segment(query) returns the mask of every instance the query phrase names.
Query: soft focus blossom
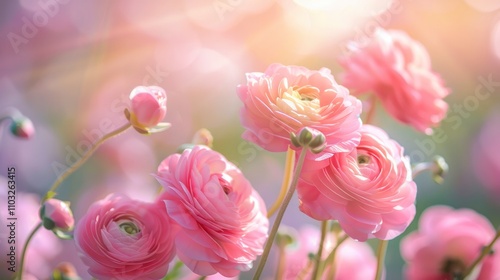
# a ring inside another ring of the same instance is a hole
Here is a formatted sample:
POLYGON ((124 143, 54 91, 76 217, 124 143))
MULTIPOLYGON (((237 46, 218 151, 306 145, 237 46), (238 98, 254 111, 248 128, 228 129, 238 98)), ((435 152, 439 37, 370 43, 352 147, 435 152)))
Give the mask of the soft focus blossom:
MULTIPOLYGON (((334 271, 334 279, 339 280, 356 280, 373 279, 375 275, 377 262, 372 250, 368 244, 355 241, 351 239, 347 239, 343 243, 339 245, 334 261, 326 266, 324 273, 321 279, 329 280, 329 275, 334 271), (330 270, 334 267, 333 271, 330 270)), ((312 275, 313 265, 310 256, 317 253, 321 233, 318 228, 310 226, 304 226, 293 236, 295 240, 291 245, 286 247, 285 254, 285 268, 284 275, 285 279, 291 280, 300 278, 303 279, 310 279, 312 275)), ((323 260, 329 255, 336 245, 337 241, 334 235, 329 233, 325 239, 323 256, 323 260)))
MULTIPOLYGON (((7 201, 8 190, 7 187, 7 179, 0 175, 0 201, 3 201, 5 206, 0 208, 0 241, 0 250, 2 254, 1 260, 3 265, 0 271, 0 279, 13 279, 12 274, 6 269, 10 265, 7 261, 11 258, 6 254, 10 253, 10 246, 15 245, 15 252, 17 261, 16 266, 18 267, 23 245, 24 245, 28 236, 40 221, 39 213, 40 203, 40 197, 35 194, 16 191, 16 206, 14 214, 17 219, 15 222, 15 233, 11 233, 9 226, 10 221, 7 220, 8 217, 13 217, 8 214, 7 201), (7 242, 9 240, 15 240, 15 244, 7 242)), ((47 279, 50 275, 52 267, 51 266, 52 261, 61 253, 62 247, 61 241, 51 232, 47 230, 41 229, 35 235, 31 241, 26 254, 23 279, 47 279)))
POLYGON ((318 220, 337 220, 346 233, 352 238, 363 241, 369 238, 391 239, 402 233, 413 219, 415 214, 415 208, 416 186, 411 177, 411 171, 408 158, 404 157, 402 147, 379 128, 369 125, 364 125, 361 129, 361 140, 359 146, 350 153, 339 153, 328 159, 327 165, 318 169, 313 168, 316 162, 306 160, 305 165, 310 165, 309 169, 302 173, 297 189, 299 195, 301 211, 318 220))
POLYGON ((279 64, 271 64, 264 73, 255 72, 246 74, 247 83, 238 86, 237 90, 239 97, 244 104, 241 114, 241 121, 246 130, 243 134, 243 138, 273 152, 284 152, 290 144, 290 133, 295 133, 305 126, 318 130, 324 134, 328 145, 323 155, 331 156, 332 153, 350 151, 359 143, 359 134, 358 130, 361 124, 359 117, 361 110, 361 102, 356 98, 349 95, 349 91, 336 83, 329 69, 323 68, 317 71, 298 66, 286 66, 279 64))
POLYGON ((498 144, 498 139, 500 139, 500 110, 496 109, 484 122, 480 130, 472 147, 469 161, 470 167, 474 172, 481 185, 485 187, 489 194, 495 199, 500 198, 500 171, 500 149, 495 148, 498 144))
POLYGON ((166 114, 166 105, 167 97, 164 89, 157 86, 139 86, 134 88, 130 94, 131 105, 130 112, 130 121, 134 127, 147 128, 151 128, 157 126, 162 121, 166 114))
MULTIPOLYGON (((401 242, 401 253, 407 264, 405 272, 406 278, 410 280, 455 279, 461 279, 465 271, 480 254, 483 248, 490 243, 495 235, 495 230, 491 224, 485 217, 470 209, 453 209, 447 206, 440 205, 427 208, 420 218, 418 231, 410 233, 401 242)), ((486 256, 478 270, 472 273, 478 278, 473 277, 470 279, 489 280, 500 279, 500 243, 496 243, 493 254, 486 256)))
POLYGON ((133 200, 124 195, 112 194, 90 206, 87 213, 78 223, 75 230, 75 239, 77 247, 85 264, 89 267, 88 272, 97 279, 159 279, 167 275, 169 262, 173 259, 175 253, 173 237, 173 230, 165 210, 161 205, 133 200))
POLYGON ((429 55, 423 45, 409 37, 405 32, 392 30, 388 31, 378 28, 372 38, 364 43, 352 43, 351 48, 351 54, 340 59, 340 63, 345 69, 342 80, 343 84, 352 90, 353 94, 357 95, 368 92, 373 92, 381 101, 386 110, 395 118, 401 122, 412 126, 418 130, 430 134, 435 126, 445 117, 448 107, 447 103, 442 99, 450 93, 442 80, 437 74, 432 71, 429 55))
POLYGON ((193 148, 185 149, 182 154, 174 154, 166 158, 158 168, 157 178, 165 190, 158 199, 164 201, 168 214, 181 228, 179 233, 176 237, 177 256, 194 272, 201 275, 209 275, 217 273, 227 277, 237 276, 240 271, 247 271, 252 267, 252 263, 262 252, 267 237, 268 223, 264 202, 258 194, 236 166, 229 162, 220 154, 205 146, 194 146, 193 148))
POLYGON ((52 198, 45 201, 40 211, 40 215, 45 227, 50 230, 55 229, 65 231, 69 231, 73 229, 74 224, 74 220, 72 212, 67 202, 52 198))

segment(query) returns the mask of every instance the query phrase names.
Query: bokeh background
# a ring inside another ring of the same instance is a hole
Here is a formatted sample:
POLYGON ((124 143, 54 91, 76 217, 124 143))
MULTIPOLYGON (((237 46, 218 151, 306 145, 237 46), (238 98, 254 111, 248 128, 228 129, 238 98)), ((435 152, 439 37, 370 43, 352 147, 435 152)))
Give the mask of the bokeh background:
MULTIPOLYGON (((168 110, 166 120, 173 125, 168 131, 145 137, 131 130, 109 141, 78 171, 61 186, 58 197, 70 201, 77 219, 83 215, 89 204, 111 192, 125 191, 140 199, 151 200, 159 186, 151 175, 161 160, 176 150, 179 145, 189 142, 197 129, 208 128, 214 136, 214 148, 239 166, 270 206, 278 192, 284 167, 284 155, 270 153, 242 140, 239 112, 242 105, 235 92, 236 85, 245 82, 245 72, 261 72, 273 62, 306 66, 311 69, 330 68, 334 76, 342 73, 337 59, 346 53, 349 40, 363 40, 379 27, 404 30, 428 49, 435 71, 441 75, 452 92, 446 99, 450 106, 449 114, 433 137, 424 135, 391 119, 379 106, 374 121, 402 144, 413 161, 430 161, 437 153, 447 160, 450 170, 443 185, 436 185, 427 172, 418 177, 417 219, 426 207, 437 204, 471 208, 488 217, 494 226, 500 226, 500 12, 500 2, 495 0, 366 0, 362 1, 314 0, 189 0, 178 1, 20 0, 1 2, 0 7, 0 114, 8 107, 16 107, 32 120, 36 129, 36 136, 28 141, 15 138, 4 129, 0 137, 0 175, 6 176, 8 166, 16 166, 17 191, 43 195, 61 172, 84 153, 92 141, 126 122, 123 113, 131 89, 138 85, 158 85, 166 89, 168 96, 168 110)), ((37 248, 50 243, 49 254, 42 254, 50 266, 64 260, 74 262, 84 279, 90 279, 77 257, 71 241, 48 240, 53 236, 42 236, 33 244, 37 248)), ((401 279, 404 264, 399 253, 399 237, 390 243, 387 259, 387 279, 401 279)), ((284 224, 296 227, 306 224, 320 226, 317 222, 301 214, 295 198, 284 218, 284 224)), ((35 207, 22 206, 18 195, 18 217, 33 215, 35 207)), ((18 229, 18 239, 26 235, 32 220, 25 218, 18 221, 29 224, 18 229)), ((50 269, 32 267, 33 273, 43 278, 50 269)), ((6 184, 2 181, 2 208, 6 208, 6 184)), ((2 225, 2 246, 6 246, 5 229, 2 225)), ((416 218, 408 230, 414 230, 418 223, 416 218)))

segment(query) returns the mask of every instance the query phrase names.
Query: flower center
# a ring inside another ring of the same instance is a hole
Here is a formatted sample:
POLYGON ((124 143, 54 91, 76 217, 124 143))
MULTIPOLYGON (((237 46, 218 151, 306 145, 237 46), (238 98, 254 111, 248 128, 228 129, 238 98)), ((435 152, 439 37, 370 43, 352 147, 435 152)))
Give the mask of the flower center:
POLYGON ((359 165, 366 164, 370 163, 370 157, 366 155, 359 155, 357 158, 358 163, 359 165))
POLYGON ((140 228, 137 227, 133 222, 129 221, 126 221, 119 224, 120 229, 125 233, 129 235, 134 235, 140 232, 140 228))
POLYGON ((466 268, 465 264, 460 260, 458 259, 451 258, 447 258, 444 263, 441 269, 443 273, 452 277, 451 279, 462 279, 463 277, 463 273, 465 272, 466 268))

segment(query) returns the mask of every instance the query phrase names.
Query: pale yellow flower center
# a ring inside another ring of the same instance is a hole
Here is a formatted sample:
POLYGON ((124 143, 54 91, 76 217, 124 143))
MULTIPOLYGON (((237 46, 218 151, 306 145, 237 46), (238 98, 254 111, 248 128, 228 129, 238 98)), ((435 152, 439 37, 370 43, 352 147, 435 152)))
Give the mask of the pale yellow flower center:
POLYGON ((283 112, 290 116, 302 121, 307 120, 316 120, 320 118, 319 109, 320 111, 320 93, 319 89, 311 86, 306 86, 300 87, 294 86, 286 88, 286 90, 282 92, 280 97, 282 97, 277 100, 276 104, 281 110, 283 112))
POLYGON ((129 235, 134 235, 140 232, 140 228, 137 227, 133 222, 129 221, 125 221, 121 223, 120 222, 119 226, 121 230, 125 233, 129 235))

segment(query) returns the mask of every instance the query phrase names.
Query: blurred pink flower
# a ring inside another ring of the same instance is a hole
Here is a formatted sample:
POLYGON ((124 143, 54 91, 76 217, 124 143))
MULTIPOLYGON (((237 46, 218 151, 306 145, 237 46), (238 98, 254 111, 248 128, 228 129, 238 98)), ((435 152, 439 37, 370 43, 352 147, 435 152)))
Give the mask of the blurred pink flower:
POLYGON ((317 71, 298 66, 286 66, 279 64, 271 64, 264 73, 246 73, 247 83, 238 86, 237 90, 239 97, 244 103, 244 107, 241 112, 241 121, 246 130, 241 136, 246 140, 254 143, 269 151, 276 152, 284 152, 290 144, 290 133, 295 133, 305 126, 318 130, 326 136, 327 147, 322 155, 330 156, 336 152, 346 152, 352 150, 359 142, 359 128, 361 124, 359 117, 361 110, 361 102, 356 98, 349 95, 349 91, 336 83, 328 68, 323 68, 317 71))
POLYGON ((73 229, 74 225, 74 220, 72 212, 68 204, 60 200, 51 198, 45 201, 40 211, 40 215, 44 222, 44 227, 50 230, 55 229, 65 231, 69 231, 73 229))
MULTIPOLYGON (((491 224, 485 217, 470 209, 460 209, 456 210, 446 206, 439 205, 431 207, 425 210, 420 218, 418 231, 410 233, 401 242, 401 253, 407 264, 405 271, 406 279, 413 280, 420 279, 424 280, 435 279, 462 279, 461 275, 480 254, 483 247, 490 243, 495 235, 495 230, 491 224)), ((481 266, 472 273, 477 277, 471 277, 471 279, 487 280, 500 279, 500 253, 500 243, 496 243, 495 252, 484 259, 481 266)))
POLYGON ((357 95, 371 91, 381 100, 384 107, 394 118, 419 130, 428 134, 432 133, 431 127, 436 127, 445 116, 448 108, 447 103, 442 99, 449 94, 449 90, 445 87, 442 79, 432 71, 429 55, 423 45, 411 38, 405 32, 392 30, 387 31, 379 28, 374 33, 373 37, 365 43, 352 43, 351 48, 351 54, 340 59, 340 63, 345 69, 342 80, 343 84, 353 90, 353 94, 357 95))
POLYGON ((402 147, 388 136, 381 128, 365 124, 361 129, 361 140, 359 146, 350 153, 339 153, 327 160, 327 164, 306 161, 305 165, 313 165, 301 174, 301 178, 297 187, 300 203, 300 210, 313 218, 320 220, 337 220, 345 232, 352 238, 363 241, 369 238, 391 239, 402 233, 414 218, 415 208, 416 186, 411 177, 411 170, 408 158, 404 157, 402 147), (323 168, 314 169, 314 164, 323 168))
POLYGON ((498 125, 500 122, 500 112, 498 109, 486 119, 472 147, 471 154, 470 154, 472 161, 470 161, 471 166, 470 168, 474 171, 477 178, 488 191, 494 199, 500 198, 500 176, 497 175, 500 173, 500 149, 492 148, 498 145, 498 139, 500 139, 500 126, 498 125))
POLYGON ((263 251, 263 246, 267 237, 268 223, 265 206, 262 199, 237 167, 228 161, 220 154, 205 146, 195 146, 191 149, 187 149, 181 154, 174 154, 166 158, 158 168, 158 173, 156 177, 165 190, 158 199, 164 201, 168 214, 180 227, 180 231, 176 238, 177 256, 194 272, 201 275, 209 275, 217 273, 227 277, 232 277, 238 275, 240 271, 247 271, 252 268, 252 263, 263 251))
MULTIPOLYGON (((333 264, 326 267, 322 279, 327 280, 332 266, 335 267, 334 279, 339 280, 356 280, 373 279, 375 275, 377 262, 372 250, 370 246, 366 243, 358 242, 351 239, 347 239, 338 247, 333 264)), ((309 256, 317 253, 320 240, 320 233, 319 229, 311 226, 303 226, 295 236, 292 236, 295 240, 294 244, 287 246, 285 254, 286 258, 284 279, 298 279, 299 275, 304 279, 310 279, 313 269, 312 260, 309 256)), ((328 234, 325 241, 323 257, 324 260, 336 246, 337 241, 334 235, 328 234)))
MULTIPOLYGON (((0 212, 0 239, 5 242, 0 242, 0 250, 3 254, 1 260, 4 265, 0 273, 0 279, 12 279, 11 275, 7 269, 9 258, 6 254, 10 252, 10 246, 14 246, 16 250, 17 263, 16 264, 17 268, 23 246, 28 236, 40 221, 39 214, 40 202, 40 198, 37 194, 26 193, 18 190, 16 193, 16 206, 14 214, 17 219, 15 225, 15 234, 11 234, 7 217, 13 217, 8 214, 7 207, 1 207, 0 212), (7 240, 11 240, 10 244, 7 240), (11 242, 15 239, 15 243, 11 242)), ((28 278, 28 275, 34 277, 29 279, 45 279, 51 276, 51 263, 62 250, 62 245, 60 240, 50 231, 41 228, 35 235, 31 241, 27 250, 23 277, 28 278)), ((7 203, 7 179, 0 175, 0 201, 7 203)))
POLYGON ((138 201, 131 199, 125 195, 112 194, 92 205, 85 216, 81 218, 76 227, 74 235, 76 244, 82 259, 89 268, 88 273, 98 279, 159 279, 167 275, 169 264, 175 254, 173 230, 166 212, 162 205, 138 201))
POLYGON ((152 128, 159 124, 166 114, 166 105, 167 97, 163 88, 156 86, 138 86, 132 90, 130 95, 131 105, 131 120, 132 125, 141 127, 142 128, 152 128))

